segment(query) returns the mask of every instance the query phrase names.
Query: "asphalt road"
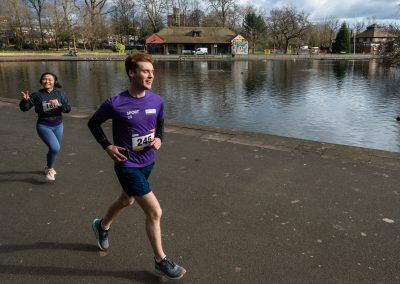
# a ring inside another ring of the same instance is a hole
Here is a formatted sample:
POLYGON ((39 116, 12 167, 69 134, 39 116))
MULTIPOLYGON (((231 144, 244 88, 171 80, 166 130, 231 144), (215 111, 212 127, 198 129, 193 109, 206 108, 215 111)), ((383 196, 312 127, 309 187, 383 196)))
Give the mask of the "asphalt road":
MULTIPOLYGON (((399 234, 400 212, 400 154, 266 135, 230 131, 167 122, 165 141, 158 154, 158 159, 150 180, 153 190, 160 200, 163 211, 162 228, 165 251, 173 259, 187 269, 188 273, 180 282, 191 283, 400 283, 400 239, 399 234)), ((113 225, 110 236, 110 250, 106 253, 99 253, 90 224, 94 217, 103 215, 108 205, 121 189, 114 174, 112 162, 92 137, 86 125, 88 115, 74 111, 65 118, 65 129, 62 150, 58 159, 56 181, 52 183, 45 182, 42 170, 45 163, 46 148, 35 133, 35 112, 21 113, 15 103, 0 102, 0 214, 1 218, 0 243, 0 283, 157 283, 161 280, 153 274, 152 252, 144 231, 144 216, 139 207, 135 205, 127 209, 113 225)), ((107 123, 107 133, 111 126, 107 123)))

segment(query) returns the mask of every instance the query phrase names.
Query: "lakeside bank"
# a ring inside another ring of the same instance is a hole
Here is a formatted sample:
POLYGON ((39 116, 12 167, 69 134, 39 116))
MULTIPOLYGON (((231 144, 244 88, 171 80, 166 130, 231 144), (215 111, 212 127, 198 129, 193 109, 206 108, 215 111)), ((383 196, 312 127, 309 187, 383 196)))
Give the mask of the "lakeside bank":
MULTIPOLYGON (((157 55, 152 55, 155 60, 166 61, 228 61, 251 60, 363 60, 380 59, 380 55, 368 54, 317 54, 319 55, 309 54, 298 55, 290 54, 277 54, 255 55, 251 54, 247 55, 237 55, 233 57, 230 55, 157 55)), ((25 61, 93 61, 97 60, 101 61, 110 60, 123 61, 128 54, 79 52, 77 56, 71 56, 58 53, 24 53, 0 52, 0 62, 25 61)))
MULTIPOLYGON (((179 122, 172 120, 166 120, 166 132, 170 132, 192 136, 202 139, 209 139, 218 141, 244 145, 291 153, 310 153, 317 155, 324 159, 334 159, 339 158, 349 162, 356 162, 376 166, 374 167, 400 169, 400 152, 396 152, 353 146, 336 144, 275 135, 270 134, 236 130, 212 127, 179 122)), ((69 114, 65 114, 65 116, 74 118, 87 119, 92 115, 94 111, 84 108, 75 108, 73 113, 69 114)), ((0 105, 18 105, 19 100, 0 97, 0 105)))

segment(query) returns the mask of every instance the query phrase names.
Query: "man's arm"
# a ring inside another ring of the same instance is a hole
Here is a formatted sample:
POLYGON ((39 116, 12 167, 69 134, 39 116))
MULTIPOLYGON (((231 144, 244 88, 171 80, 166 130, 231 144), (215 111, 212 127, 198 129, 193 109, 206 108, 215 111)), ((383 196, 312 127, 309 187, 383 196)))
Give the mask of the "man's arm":
POLYGON ((103 148, 107 153, 115 162, 119 162, 127 160, 128 158, 121 153, 120 150, 124 150, 125 148, 117 146, 114 145, 110 143, 105 134, 101 126, 101 124, 104 122, 100 120, 94 115, 93 115, 88 122, 88 126, 92 134, 95 138, 96 140, 103 148))
POLYGON ((157 120, 157 123, 155 136, 154 140, 150 143, 150 146, 154 148, 155 150, 159 150, 161 146, 163 138, 164 126, 164 120, 157 120))
POLYGON ((101 126, 101 125, 103 122, 98 119, 97 119, 95 115, 94 115, 89 119, 88 124, 88 126, 92 134, 95 138, 98 143, 105 149, 109 146, 112 145, 107 138, 101 126))
POLYGON ((155 137, 160 139, 161 141, 163 140, 164 130, 164 120, 157 120, 157 124, 156 129, 155 137))

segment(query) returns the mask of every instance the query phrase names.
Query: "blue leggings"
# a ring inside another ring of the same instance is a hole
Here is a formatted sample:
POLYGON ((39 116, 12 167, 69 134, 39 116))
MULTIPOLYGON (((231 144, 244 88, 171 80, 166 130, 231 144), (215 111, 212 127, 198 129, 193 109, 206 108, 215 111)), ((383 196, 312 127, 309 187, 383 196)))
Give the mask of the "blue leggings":
POLYGON ((50 168, 54 168, 57 156, 60 150, 62 136, 63 134, 63 123, 60 124, 56 126, 50 126, 41 124, 37 124, 36 127, 39 136, 46 145, 48 146, 49 150, 47 154, 47 167, 50 168))

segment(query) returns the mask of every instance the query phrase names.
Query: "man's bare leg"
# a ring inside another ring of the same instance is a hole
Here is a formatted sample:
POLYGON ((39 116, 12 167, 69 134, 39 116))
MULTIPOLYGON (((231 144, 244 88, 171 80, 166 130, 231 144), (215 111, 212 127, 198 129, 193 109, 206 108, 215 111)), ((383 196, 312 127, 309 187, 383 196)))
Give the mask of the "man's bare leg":
POLYGON ((113 202, 108 209, 107 212, 102 221, 102 228, 107 231, 110 227, 112 223, 125 208, 133 204, 136 198, 128 196, 125 192, 122 192, 113 202))
POLYGON ((161 232, 161 222, 162 210, 158 201, 153 192, 151 192, 141 197, 135 197, 136 202, 140 205, 144 212, 146 216, 146 231, 153 250, 155 257, 158 262, 162 260, 166 256, 164 252, 162 247, 161 232))

